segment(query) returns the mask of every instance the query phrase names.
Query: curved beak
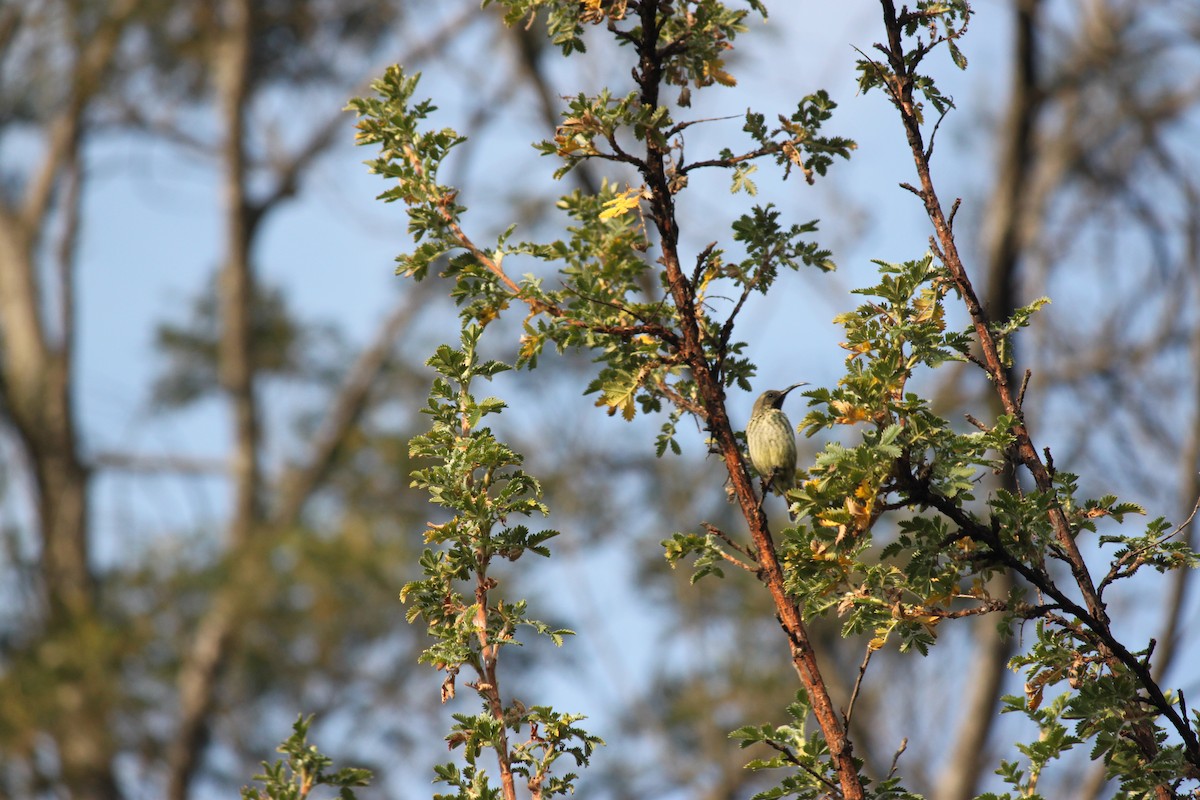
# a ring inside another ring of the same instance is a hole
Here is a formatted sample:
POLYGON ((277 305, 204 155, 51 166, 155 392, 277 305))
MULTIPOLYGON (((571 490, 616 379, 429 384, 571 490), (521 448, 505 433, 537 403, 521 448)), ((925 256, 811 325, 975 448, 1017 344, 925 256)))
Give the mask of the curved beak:
POLYGON ((781 391, 781 401, 789 393, 794 389, 804 386, 809 385, 807 382, 800 382, 795 384, 794 384, 781 391))

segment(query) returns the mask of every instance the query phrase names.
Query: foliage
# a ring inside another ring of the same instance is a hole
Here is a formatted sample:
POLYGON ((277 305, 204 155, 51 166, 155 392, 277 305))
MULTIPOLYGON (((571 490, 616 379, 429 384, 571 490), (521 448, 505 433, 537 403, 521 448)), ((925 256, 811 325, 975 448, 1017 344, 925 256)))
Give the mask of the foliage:
MULTIPOLYGON (((809 732, 807 722, 811 714, 811 709, 802 692, 786 709, 790 721, 783 725, 744 726, 729 734, 743 749, 763 744, 775 752, 772 757, 751 760, 746 767, 752 770, 766 770, 785 769, 792 773, 780 781, 778 785, 755 795, 754 800, 775 800, 788 797, 819 800, 837 791, 837 777, 826 769, 827 745, 820 731, 809 732)), ((872 797, 890 800, 909 800, 918 797, 901 788, 897 777, 889 775, 873 789, 872 797)), ((870 786, 870 780, 865 780, 863 785, 870 786)))
POLYGON ((525 525, 509 525, 509 519, 547 513, 538 482, 520 468, 522 457, 496 439, 490 428, 479 426, 482 419, 505 408, 498 398, 476 399, 470 391, 475 378, 489 379, 510 368, 498 361, 479 361, 476 350, 483 328, 471 325, 463 329, 461 350, 442 345, 427 364, 438 371, 425 412, 433 418, 432 430, 411 440, 410 456, 433 464, 412 471, 413 486, 429 493, 431 501, 454 514, 448 521, 428 524, 425 550, 420 561, 425 577, 405 585, 400 598, 409 603, 408 620, 423 619, 434 641, 419 658, 446 674, 442 687, 443 702, 455 697, 457 677, 465 666, 476 676, 467 685, 483 700, 480 714, 457 714, 447 743, 463 750, 465 769, 449 763, 437 769, 438 780, 458 790, 456 794, 437 797, 498 797, 477 760, 486 749, 496 752, 505 788, 510 790, 515 776, 522 777, 534 795, 553 796, 572 792, 576 774, 550 772, 560 757, 570 755, 577 766, 585 766, 601 740, 574 724, 583 717, 502 698, 499 667, 504 646, 519 646, 518 630, 528 629, 560 646, 570 630, 553 628, 527 616, 527 601, 504 598, 492 570, 496 559, 516 561, 528 553, 548 558, 546 542, 558 534, 550 529, 532 534, 525 525), (511 743, 508 731, 528 731, 525 742, 511 743))
POLYGON ((293 725, 293 734, 276 749, 287 756, 286 760, 278 760, 270 764, 263 762, 264 773, 254 776, 254 780, 264 783, 262 788, 244 787, 241 793, 242 800, 306 800, 315 788, 325 786, 338 788, 338 797, 342 800, 353 800, 356 796, 351 787, 367 786, 372 776, 369 770, 358 768, 343 768, 332 773, 326 772, 333 764, 332 759, 320 752, 315 745, 308 745, 307 737, 313 718, 300 716, 293 725))
POLYGON ((633 52, 635 89, 619 97, 606 90, 570 98, 554 137, 537 145, 540 153, 558 159, 560 177, 584 161, 605 161, 638 174, 636 184, 606 180, 595 195, 577 191, 560 199, 567 236, 548 243, 516 241, 512 227, 486 247, 468 233, 455 189, 438 182, 443 163, 464 140, 455 130, 425 128, 436 106, 413 99, 419 79, 394 66, 374 85, 375 96, 354 100, 360 143, 379 146, 369 168, 393 183, 380 198, 405 203, 416 250, 398 258, 400 273, 421 280, 433 270, 452 281, 464 326, 461 351, 442 346, 429 364, 439 371, 428 406, 435 428, 412 442, 412 454, 438 463, 414 472, 414 483, 455 516, 428 527, 423 579, 406 586, 410 618, 424 617, 435 640, 422 659, 447 673, 442 696, 452 697, 459 668, 470 666, 484 705, 479 716, 456 715, 450 743, 464 748, 466 768, 447 765, 437 775, 464 796, 511 796, 511 775, 526 776, 532 793, 569 791, 574 775, 546 784, 546 767, 564 751, 585 765, 596 740, 572 726, 576 718, 502 701, 495 680, 496 659, 521 625, 558 641, 564 633, 526 618, 524 601, 493 602, 492 556, 548 555, 544 543, 553 533, 532 534, 507 518, 544 512, 536 481, 520 470, 521 459, 477 424, 504 404, 471 396, 470 382, 508 368, 474 357, 484 327, 514 307, 525 307, 515 365, 532 371, 546 346, 587 351, 598 366, 586 390, 611 414, 667 413, 656 453, 679 452, 674 426, 687 415, 702 425, 725 466, 748 532, 678 533, 664 544, 672 564, 695 555, 695 578, 716 575, 730 562, 755 574, 771 595, 804 687, 788 726, 746 726, 735 734, 746 744, 766 744, 779 754, 751 766, 789 769, 789 774, 760 797, 911 797, 894 774, 872 785, 847 735, 851 712, 836 713, 811 652, 806 623, 836 615, 845 636, 867 634, 869 653, 891 645, 929 655, 944 621, 994 614, 1004 630, 1034 620, 1036 643, 1011 664, 1026 673, 1026 697, 1009 704, 1040 728, 1039 741, 1019 748, 1029 766, 1002 763, 999 775, 1026 797, 1055 758, 1086 741, 1129 796, 1163 795, 1200 776, 1200 748, 1193 723, 1149 671, 1152 646, 1130 647, 1118 639, 1106 608, 1106 591, 1148 566, 1159 571, 1195 567, 1198 559, 1163 518, 1129 534, 1112 528, 1143 509, 1113 497, 1083 498, 1076 479, 1040 455, 1024 422, 1023 394, 1007 384, 1011 341, 1047 301, 1040 298, 1003 320, 990 320, 976 297, 928 170, 933 148, 920 97, 943 116, 954 104, 920 68, 926 56, 944 45, 958 68, 967 64, 959 45, 971 13, 965 2, 918 2, 913 10, 882 2, 887 42, 859 62, 861 88, 883 90, 897 109, 914 159, 919 185, 906 187, 922 200, 936 234, 928 255, 901 264, 877 261, 878 282, 857 292, 865 302, 836 320, 844 328, 845 373, 834 388, 813 388, 803 431, 830 438, 788 498, 794 524, 772 535, 725 407, 727 389, 748 390, 755 371, 734 326, 750 294, 773 291, 781 270, 832 269, 831 254, 810 239, 817 222, 787 225, 773 206, 749 206, 730 226, 731 256, 714 241, 684 265, 674 202, 696 168, 727 170, 733 194, 755 195, 750 171, 765 158, 812 181, 855 146, 822 130, 836 106, 822 90, 811 93, 772 130, 759 112, 747 112, 745 127, 756 147, 687 161, 681 133, 701 120, 676 120, 686 94, 671 108, 660 100, 662 87, 733 86, 720 55, 743 31, 746 14, 716 2, 502 2, 511 25, 544 11, 550 36, 566 55, 583 50, 586 26, 600 26, 633 52), (968 362, 992 381, 1004 411, 963 429, 938 416, 912 385, 914 375, 968 362), (1113 557, 1104 578, 1095 583, 1079 546, 1090 541, 1113 557), (497 752, 504 786, 494 788, 476 758, 487 747, 497 752), (1000 471, 1022 476, 1015 490, 988 489, 985 478, 1000 471), (508 744, 506 732, 525 727, 538 758, 508 744), (993 595, 989 579, 1003 572, 1021 578, 1010 591, 993 595), (963 330, 949 327, 949 303, 961 302, 970 322, 963 330), (540 262, 555 268, 552 279, 511 269, 540 262))

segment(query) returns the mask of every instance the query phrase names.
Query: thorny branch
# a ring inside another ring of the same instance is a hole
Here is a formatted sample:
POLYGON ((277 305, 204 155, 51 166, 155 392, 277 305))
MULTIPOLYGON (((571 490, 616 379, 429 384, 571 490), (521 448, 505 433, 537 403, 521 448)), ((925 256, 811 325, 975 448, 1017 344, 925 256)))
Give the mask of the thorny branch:
MULTIPOLYGON (((817 665, 810 638, 798 607, 785 590, 783 573, 771 534, 725 407, 724 388, 704 352, 695 288, 684 275, 678 251, 679 234, 667 166, 670 154, 651 137, 646 137, 646 160, 638 167, 651 193, 650 214, 658 232, 669 291, 679 316, 681 355, 690 368, 707 414, 706 423, 729 472, 733 490, 750 531, 758 556, 761 577, 772 596, 777 615, 791 643, 792 659, 827 743, 843 798, 856 800, 865 796, 848 738, 817 665)), ((635 7, 640 17, 640 38, 635 43, 640 59, 634 74, 643 106, 658 108, 664 65, 657 44, 661 22, 659 0, 644 0, 635 7)))
MULTIPOLYGON (((1015 399, 986 310, 980 304, 958 250, 954 235, 931 179, 928 148, 924 145, 918 104, 914 98, 916 69, 933 44, 920 44, 906 50, 902 37, 910 13, 897 14, 893 0, 881 0, 888 42, 875 47, 886 55, 889 69, 882 72, 885 88, 899 111, 919 179, 919 188, 909 187, 921 199, 935 231, 934 251, 946 268, 969 312, 981 352, 982 362, 1005 413, 1014 417, 1015 459, 1029 471, 1038 490, 1053 496, 1053 473, 1040 456, 1024 421, 1022 405, 1024 383, 1015 399)), ((1083 607, 1066 596, 1042 567, 1034 568, 1009 553, 992 530, 917 482, 911 475, 907 476, 914 493, 992 549, 994 556, 1057 602, 1060 607, 1081 621, 1104 657, 1113 666, 1122 665, 1136 677, 1151 705, 1168 720, 1182 739, 1192 767, 1200 769, 1200 745, 1195 732, 1165 696, 1147 667, 1114 637, 1100 589, 1092 579, 1063 508, 1055 502, 1048 512, 1062 560, 1068 565, 1083 600, 1083 607)), ((1135 724, 1131 736, 1148 758, 1157 754, 1159 748, 1150 729, 1135 724)), ((1170 797, 1170 787, 1158 786, 1157 793, 1160 798, 1170 797)))

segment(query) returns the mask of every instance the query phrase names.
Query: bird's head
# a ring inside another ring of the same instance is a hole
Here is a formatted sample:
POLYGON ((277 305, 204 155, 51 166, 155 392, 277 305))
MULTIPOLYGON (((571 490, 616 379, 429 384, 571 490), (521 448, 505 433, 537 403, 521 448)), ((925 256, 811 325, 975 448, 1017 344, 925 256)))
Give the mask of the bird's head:
POLYGON ((762 393, 754 403, 753 413, 763 412, 770 408, 778 409, 782 407, 782 404, 788 393, 794 389, 808 384, 803 382, 792 385, 782 390, 771 389, 762 393))

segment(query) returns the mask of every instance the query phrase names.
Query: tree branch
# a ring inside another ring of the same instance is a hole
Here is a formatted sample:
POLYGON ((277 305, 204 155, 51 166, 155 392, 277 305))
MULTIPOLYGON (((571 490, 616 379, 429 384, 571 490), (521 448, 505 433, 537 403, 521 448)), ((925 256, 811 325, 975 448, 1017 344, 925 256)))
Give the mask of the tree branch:
MULTIPOLYGON (((811 641, 798 608, 784 588, 783 573, 764 514, 753 489, 752 482, 725 407, 724 389, 704 354, 694 288, 684 275, 678 252, 679 234, 667 170, 668 154, 650 137, 645 137, 646 157, 640 169, 651 194, 651 215, 658 231, 669 292, 678 312, 681 337, 680 354, 691 370, 707 413, 705 419, 724 460, 739 506, 750 528, 760 567, 760 578, 770 591, 779 619, 789 639, 793 663, 799 675, 830 750, 830 755, 845 800, 859 800, 865 796, 849 740, 818 668, 811 641)), ((656 53, 660 21, 658 0, 644 0, 636 5, 641 20, 641 37, 636 45, 640 61, 633 74, 640 91, 640 102, 647 108, 658 108, 664 68, 656 53)))
POLYGON ((311 449, 304 464, 291 466, 280 479, 280 497, 270 522, 277 528, 284 528, 295 524, 304 505, 320 485, 330 469, 352 426, 358 422, 381 372, 389 360, 397 337, 408 327, 414 315, 423 308, 421 293, 418 289, 415 294, 407 295, 407 302, 398 303, 382 324, 370 346, 362 352, 347 372, 326 416, 314 436, 311 449))
MULTIPOLYGON (((1030 472, 1038 489, 1050 496, 1054 495, 1053 479, 1035 447, 1010 386, 1010 376, 1000 357, 988 314, 978 301, 932 181, 929 164, 925 156, 919 114, 913 98, 915 61, 924 54, 906 50, 903 43, 903 22, 898 19, 892 0, 881 0, 889 44, 876 46, 887 55, 890 73, 885 73, 885 85, 899 112, 919 179, 919 193, 935 231, 940 256, 966 306, 979 343, 984 364, 1004 411, 1015 419, 1012 430, 1018 462, 1030 472)), ((1200 743, 1190 726, 1167 700, 1147 669, 1113 636, 1107 612, 1076 543, 1067 517, 1061 506, 1055 502, 1047 513, 1062 555, 1084 600, 1083 608, 1066 597, 1043 570, 1035 570, 1006 552, 997 553, 1005 563, 1059 602, 1065 610, 1081 619, 1094 636, 1096 645, 1111 663, 1123 665, 1133 673, 1157 710, 1167 718, 1183 740, 1191 764, 1200 769, 1200 743)), ((1131 735, 1147 757, 1153 757, 1159 749, 1149 730, 1137 725, 1131 735)), ((1004 549, 988 528, 994 549, 1004 549)), ((1169 787, 1159 786, 1159 796, 1169 797, 1169 787)), ((938 509, 949 516, 950 504, 945 503, 938 509)))

